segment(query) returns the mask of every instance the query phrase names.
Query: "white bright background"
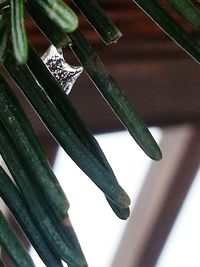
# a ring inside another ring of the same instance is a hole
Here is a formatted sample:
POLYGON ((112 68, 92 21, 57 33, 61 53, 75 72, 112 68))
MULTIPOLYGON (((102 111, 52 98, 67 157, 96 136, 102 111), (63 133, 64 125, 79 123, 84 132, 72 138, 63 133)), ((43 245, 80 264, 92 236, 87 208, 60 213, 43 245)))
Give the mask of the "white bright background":
MULTIPOLYGON (((68 156, 60 148, 54 167, 55 172, 70 202, 71 208, 70 206, 69 214, 89 265, 92 267, 110 267, 114 253, 119 243, 121 235, 126 226, 126 221, 122 221, 116 217, 107 203, 104 196, 88 177, 80 171, 68 156)), ((113 169, 119 182, 132 199, 132 205, 133 205, 148 169, 151 161, 141 150, 135 143, 128 133, 124 132, 118 132, 120 133, 99 135, 96 137, 113 169)), ((159 140, 160 136, 160 131, 155 129, 154 128, 153 133, 159 140)))
MULTIPOLYGON (((87 259, 90 267, 111 267, 111 262, 124 230, 126 226, 126 222, 122 221, 115 216, 109 207, 104 197, 88 178, 83 174, 63 151, 59 149, 57 158, 54 169, 70 201, 71 205, 69 214, 87 259)), ((199 170, 170 235, 164 248, 156 267, 200 267, 200 254, 199 250, 200 246, 200 170, 199 170)), ((120 183, 131 197, 133 206, 151 162, 138 147, 125 131, 120 133, 100 135, 97 138, 113 168, 120 183)), ((37 267, 44 266, 32 249, 33 256, 37 267)), ((161 132, 157 129, 152 129, 153 134, 159 141, 161 137, 161 132)))
POLYGON ((200 265, 200 211, 200 170, 199 170, 193 183, 188 195, 180 212, 173 228, 165 246, 156 267, 199 267, 200 265))
MULTIPOLYGON (((115 252, 119 244, 121 237, 126 226, 127 221, 122 221, 113 213, 104 196, 96 186, 75 164, 60 147, 56 159, 54 166, 54 170, 70 202, 69 214, 87 260, 90 267, 110 267, 115 252)), ((132 208, 144 180, 145 176, 152 161, 141 150, 126 131, 122 132, 98 135, 96 137, 114 171, 119 182, 129 195, 132 201, 131 209, 132 208)), ((161 137, 161 131, 154 128, 150 130, 158 142, 161 137)), ((34 258, 36 266, 44 266, 35 253, 32 248, 32 254, 34 258)))

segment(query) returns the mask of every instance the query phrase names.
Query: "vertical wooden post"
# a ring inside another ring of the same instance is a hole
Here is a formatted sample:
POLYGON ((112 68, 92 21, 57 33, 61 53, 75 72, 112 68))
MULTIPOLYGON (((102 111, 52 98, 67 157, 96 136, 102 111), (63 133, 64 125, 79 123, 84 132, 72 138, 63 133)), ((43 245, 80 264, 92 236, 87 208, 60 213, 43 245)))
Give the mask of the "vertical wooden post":
POLYGON ((200 151, 200 143, 199 126, 198 128, 188 126, 179 128, 167 129, 163 131, 163 137, 161 143, 161 148, 163 152, 163 161, 153 163, 144 183, 143 187, 137 200, 127 227, 112 265, 112 267, 154 267, 167 238, 185 198, 192 182, 199 167, 200 151))

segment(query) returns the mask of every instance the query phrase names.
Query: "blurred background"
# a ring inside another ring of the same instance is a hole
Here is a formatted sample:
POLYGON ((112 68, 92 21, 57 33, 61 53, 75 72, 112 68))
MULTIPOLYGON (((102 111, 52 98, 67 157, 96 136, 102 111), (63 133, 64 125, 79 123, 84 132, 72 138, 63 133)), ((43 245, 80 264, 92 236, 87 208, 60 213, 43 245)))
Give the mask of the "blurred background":
MULTIPOLYGON (((128 192, 132 199, 131 216, 127 222, 122 222, 114 216, 102 199, 102 195, 95 191, 95 187, 89 183, 86 177, 81 178, 82 174, 58 146, 22 94, 16 89, 16 93, 25 108, 43 147, 71 203, 71 219, 91 267, 143 267, 190 266, 195 267, 200 265, 200 257, 198 251, 200 240, 200 232, 199 228, 200 216, 198 212, 200 183, 199 165, 200 153, 200 100, 199 79, 200 67, 176 45, 130 0, 99 1, 109 17, 113 20, 123 35, 116 44, 106 46, 81 14, 77 11, 79 15, 80 27, 86 38, 93 46, 124 93, 143 118, 160 144, 163 152, 163 160, 159 162, 153 162, 146 157, 134 143, 112 111, 84 72, 76 82, 69 96, 87 125, 97 137, 121 184, 128 192)), ((27 16, 26 27, 31 41, 41 56, 49 46, 46 39, 27 16)), ((66 61, 74 66, 79 64, 70 49, 64 49, 66 61)), ((193 36, 198 37, 198 33, 190 28, 171 10, 172 13, 193 36)), ((39 261, 38 266, 43 266, 39 261)))

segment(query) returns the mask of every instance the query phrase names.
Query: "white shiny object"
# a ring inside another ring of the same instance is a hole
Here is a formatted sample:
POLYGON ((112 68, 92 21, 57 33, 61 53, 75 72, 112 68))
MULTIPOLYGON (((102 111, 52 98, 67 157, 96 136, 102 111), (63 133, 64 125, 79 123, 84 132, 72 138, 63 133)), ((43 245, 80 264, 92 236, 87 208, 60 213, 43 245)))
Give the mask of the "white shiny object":
POLYGON ((68 64, 64 58, 64 56, 61 48, 57 49, 55 46, 51 45, 41 58, 51 73, 62 87, 66 94, 69 94, 75 82, 81 73, 82 73, 83 69, 81 66, 72 66, 68 64))

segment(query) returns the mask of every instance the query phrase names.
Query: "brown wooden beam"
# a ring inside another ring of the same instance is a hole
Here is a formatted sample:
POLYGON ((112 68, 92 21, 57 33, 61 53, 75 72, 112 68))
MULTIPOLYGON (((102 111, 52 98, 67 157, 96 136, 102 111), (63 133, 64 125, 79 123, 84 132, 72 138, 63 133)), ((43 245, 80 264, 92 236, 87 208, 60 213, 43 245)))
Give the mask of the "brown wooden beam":
POLYGON ((178 167, 174 176, 174 180, 171 186, 164 202, 162 208, 158 217, 157 217, 153 228, 148 241, 146 244, 144 251, 140 257, 139 263, 135 266, 140 267, 154 267, 158 259, 163 247, 176 219, 181 208, 192 183, 199 168, 200 150, 200 137, 199 132, 200 128, 197 128, 188 144, 187 151, 185 151, 182 161, 178 165, 178 167))
POLYGON ((164 130, 161 142, 161 148, 163 152, 163 160, 159 163, 153 163, 145 180, 143 186, 137 199, 120 245, 113 262, 112 267, 124 266, 129 267, 154 267, 170 232, 181 208, 199 167, 200 151, 200 142, 199 127, 195 128, 189 126, 164 130))

